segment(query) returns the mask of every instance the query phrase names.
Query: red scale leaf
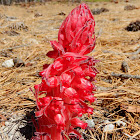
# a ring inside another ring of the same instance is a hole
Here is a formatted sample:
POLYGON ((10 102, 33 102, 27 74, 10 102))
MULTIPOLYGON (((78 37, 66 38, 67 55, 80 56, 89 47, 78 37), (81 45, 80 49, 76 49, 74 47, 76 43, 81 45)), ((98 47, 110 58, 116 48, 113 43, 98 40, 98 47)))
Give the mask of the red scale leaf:
POLYGON ((83 129, 85 129, 87 127, 87 123, 85 123, 79 119, 78 118, 74 118, 71 120, 71 124, 72 126, 81 127, 83 129))

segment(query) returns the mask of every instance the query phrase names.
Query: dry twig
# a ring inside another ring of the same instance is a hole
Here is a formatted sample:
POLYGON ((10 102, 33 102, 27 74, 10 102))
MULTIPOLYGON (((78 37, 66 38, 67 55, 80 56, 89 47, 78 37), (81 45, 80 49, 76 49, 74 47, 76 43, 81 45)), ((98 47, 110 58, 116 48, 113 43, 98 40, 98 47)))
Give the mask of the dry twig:
POLYGON ((112 71, 111 76, 115 77, 129 79, 127 78, 140 79, 140 75, 134 75, 122 74, 118 74, 113 72, 112 71))

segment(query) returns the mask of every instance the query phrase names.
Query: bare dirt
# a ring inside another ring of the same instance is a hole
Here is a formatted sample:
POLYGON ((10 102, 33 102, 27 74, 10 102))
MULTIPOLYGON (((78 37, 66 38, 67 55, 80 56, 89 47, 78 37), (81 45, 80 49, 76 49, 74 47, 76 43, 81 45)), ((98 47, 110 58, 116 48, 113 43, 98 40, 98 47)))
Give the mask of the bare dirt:
MULTIPOLYGON (((96 9, 105 8, 110 10, 94 16, 96 24, 95 31, 96 37, 97 37, 95 50, 88 55, 94 55, 96 59, 101 60, 96 65, 99 72, 97 76, 95 84, 97 87, 95 94, 97 101, 92 105, 95 110, 92 116, 84 116, 83 119, 92 119, 96 125, 88 131, 80 130, 84 135, 85 139, 98 140, 117 140, 136 139, 140 139, 140 30, 133 32, 124 29, 132 22, 140 20, 140 0, 131 0, 129 3, 121 2, 117 4, 109 2, 99 2, 87 3, 92 11, 96 9), (137 8, 130 10, 123 10, 126 5, 133 5, 137 8), (107 124, 111 124, 115 127, 107 131, 103 130, 107 124), (120 125, 116 122, 123 121, 120 125), (119 77, 115 75, 120 74, 119 77)), ((48 63, 53 63, 52 59, 46 57, 46 53, 51 49, 49 42, 51 40, 57 39, 58 30, 62 22, 71 10, 77 6, 78 4, 51 2, 43 4, 24 4, 8 6, 0 6, 0 124, 2 129, 6 125, 5 122, 16 114, 21 117, 25 117, 26 113, 35 109, 35 99, 33 93, 28 89, 34 87, 35 84, 38 84, 42 81, 38 74, 42 69, 43 64, 48 63), (13 59, 15 58, 19 58, 24 62, 20 65, 9 68, 2 67, 2 63, 6 60, 13 59)), ((0 128, 0 135, 2 139, 2 132, 0 128)))

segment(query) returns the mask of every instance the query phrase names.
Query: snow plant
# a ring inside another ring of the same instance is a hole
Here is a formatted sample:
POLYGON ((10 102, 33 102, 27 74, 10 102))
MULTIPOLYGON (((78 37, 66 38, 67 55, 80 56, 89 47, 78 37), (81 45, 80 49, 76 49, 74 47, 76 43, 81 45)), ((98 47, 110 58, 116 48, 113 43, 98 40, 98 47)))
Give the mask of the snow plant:
POLYGON ((91 12, 86 4, 82 4, 74 9, 70 13, 63 22, 59 30, 58 37, 58 41, 50 41, 54 51, 49 51, 47 54, 48 57, 54 58, 54 62, 50 65, 46 64, 44 66, 44 70, 40 74, 42 77, 42 82, 39 84, 34 86, 35 90, 35 95, 37 107, 37 111, 35 113, 36 120, 34 120, 34 124, 36 129, 35 136, 31 139, 36 140, 64 140, 76 138, 82 140, 82 135, 74 128, 79 127, 85 129, 88 127, 86 123, 79 119, 83 114, 93 114, 93 109, 84 101, 87 101, 91 103, 95 101, 95 98, 93 92, 95 89, 93 82, 98 71, 94 68, 96 61, 93 57, 85 55, 91 52, 94 48, 95 44, 95 39, 94 32, 95 22, 93 16, 91 12))

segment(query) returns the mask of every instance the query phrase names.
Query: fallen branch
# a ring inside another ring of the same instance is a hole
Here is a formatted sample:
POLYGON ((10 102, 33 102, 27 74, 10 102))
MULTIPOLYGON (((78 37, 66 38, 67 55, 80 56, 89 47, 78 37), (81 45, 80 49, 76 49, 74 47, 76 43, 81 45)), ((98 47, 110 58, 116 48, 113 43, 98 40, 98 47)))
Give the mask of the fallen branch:
POLYGON ((111 76, 116 77, 128 79, 128 78, 139 79, 140 79, 140 75, 134 75, 122 74, 118 74, 113 72, 112 71, 111 76))

